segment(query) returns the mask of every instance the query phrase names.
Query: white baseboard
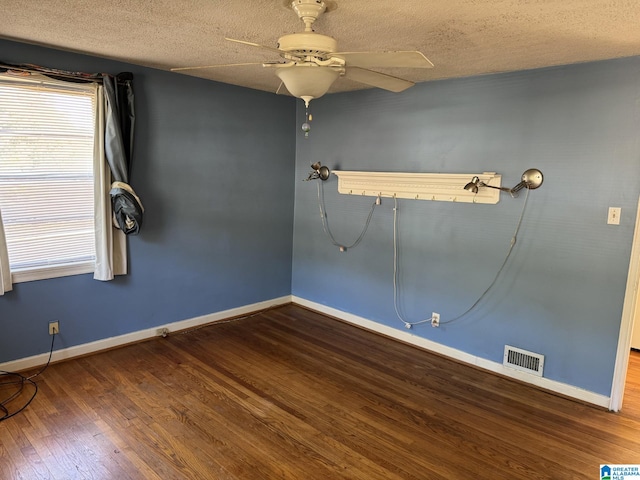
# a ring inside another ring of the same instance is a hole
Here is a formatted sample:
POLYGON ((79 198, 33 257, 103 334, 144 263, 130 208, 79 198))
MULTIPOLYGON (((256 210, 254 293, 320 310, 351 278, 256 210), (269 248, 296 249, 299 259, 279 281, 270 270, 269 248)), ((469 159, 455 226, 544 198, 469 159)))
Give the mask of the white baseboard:
POLYGON ((609 409, 610 405, 610 398, 606 396, 570 385, 505 367, 500 363, 481 358, 415 335, 405 331, 389 327, 373 321, 295 296, 291 296, 294 303, 383 335, 394 338, 417 347, 502 375, 566 396, 588 403, 609 409))
MULTIPOLYGON (((122 335, 54 351, 52 357, 52 363, 94 353, 159 336, 165 327, 169 332, 184 330, 255 312, 267 308, 290 303, 294 303, 366 329, 448 357, 493 372, 509 377, 585 402, 605 408, 610 408, 610 398, 606 396, 556 381, 507 368, 499 363, 487 360, 415 335, 401 330, 392 328, 370 320, 295 296, 284 296, 279 298, 196 317, 122 335)), ((37 355, 0 364, 0 370, 9 371, 21 371, 44 365, 48 358, 48 352, 37 355)))
MULTIPOLYGON (((158 326, 114 337, 103 339, 88 343, 54 351, 52 357, 52 362, 56 362, 90 354, 141 341, 160 335, 162 330, 166 328, 170 332, 184 330, 235 317, 244 315, 275 306, 287 304, 292 302, 291 295, 278 298, 201 316, 158 326)), ((0 364, 0 370, 16 372, 26 370, 46 364, 49 352, 0 364)))

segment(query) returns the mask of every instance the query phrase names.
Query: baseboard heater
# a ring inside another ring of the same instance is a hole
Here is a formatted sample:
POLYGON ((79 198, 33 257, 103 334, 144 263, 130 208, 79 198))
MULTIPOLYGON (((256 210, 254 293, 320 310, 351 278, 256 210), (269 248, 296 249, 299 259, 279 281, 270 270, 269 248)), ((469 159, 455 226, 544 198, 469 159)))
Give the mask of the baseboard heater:
POLYGON ((505 344, 503 363, 504 366, 536 375, 542 377, 543 375, 544 359, 544 355, 531 352, 511 346, 505 344))

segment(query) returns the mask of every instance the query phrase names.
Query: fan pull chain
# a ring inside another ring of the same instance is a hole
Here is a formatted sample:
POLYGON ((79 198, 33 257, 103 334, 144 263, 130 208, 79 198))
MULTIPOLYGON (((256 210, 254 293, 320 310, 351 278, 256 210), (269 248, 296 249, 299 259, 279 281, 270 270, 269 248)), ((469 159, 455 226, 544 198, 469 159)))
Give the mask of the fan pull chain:
POLYGON ((302 125, 302 129, 305 134, 305 138, 309 138, 309 133, 311 129, 310 123, 308 123, 312 121, 312 116, 309 112, 309 108, 307 104, 305 114, 306 120, 302 125))

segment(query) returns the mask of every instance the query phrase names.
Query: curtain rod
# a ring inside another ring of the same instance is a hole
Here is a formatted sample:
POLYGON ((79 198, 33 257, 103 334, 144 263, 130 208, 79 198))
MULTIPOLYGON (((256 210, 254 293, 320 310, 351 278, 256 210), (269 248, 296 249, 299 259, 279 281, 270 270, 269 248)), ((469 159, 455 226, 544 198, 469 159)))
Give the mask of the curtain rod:
POLYGON ((40 74, 59 79, 67 79, 78 82, 93 82, 102 83, 104 75, 111 77, 117 81, 129 81, 133 79, 133 74, 129 72, 125 72, 115 75, 104 73, 95 73, 73 72, 49 68, 31 64, 27 64, 17 65, 0 62, 0 72, 4 74, 1 70, 10 71, 18 71, 35 74, 40 74))

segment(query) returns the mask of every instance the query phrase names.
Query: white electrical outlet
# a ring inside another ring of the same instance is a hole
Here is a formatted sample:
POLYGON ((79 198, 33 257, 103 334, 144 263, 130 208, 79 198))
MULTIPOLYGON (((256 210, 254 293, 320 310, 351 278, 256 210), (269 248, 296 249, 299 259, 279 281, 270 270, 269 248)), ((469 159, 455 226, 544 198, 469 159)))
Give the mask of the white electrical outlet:
POLYGON ((440 323, 440 314, 433 311, 431 319, 431 323, 432 327, 439 327, 440 323))
POLYGON ((60 333, 59 326, 59 322, 57 321, 50 321, 49 324, 49 335, 55 335, 60 333))

